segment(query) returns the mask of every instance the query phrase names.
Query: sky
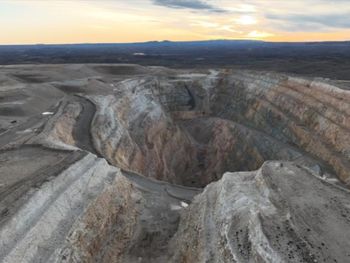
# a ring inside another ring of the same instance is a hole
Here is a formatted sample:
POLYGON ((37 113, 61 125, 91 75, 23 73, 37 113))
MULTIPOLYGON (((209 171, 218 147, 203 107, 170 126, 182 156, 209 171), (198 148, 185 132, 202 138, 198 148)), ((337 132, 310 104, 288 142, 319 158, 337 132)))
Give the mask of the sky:
POLYGON ((0 44, 98 43, 137 42, 160 40, 182 41, 220 39, 250 39, 270 41, 327 41, 350 40, 350 0, 234 0, 59 0, 0 0, 0 44))

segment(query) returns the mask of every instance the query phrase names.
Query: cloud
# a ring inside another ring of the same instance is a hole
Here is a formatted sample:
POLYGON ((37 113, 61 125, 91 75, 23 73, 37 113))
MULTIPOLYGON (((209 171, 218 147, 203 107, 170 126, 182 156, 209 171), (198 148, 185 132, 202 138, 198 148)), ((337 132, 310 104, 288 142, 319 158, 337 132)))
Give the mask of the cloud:
POLYGON ((278 21, 277 27, 278 27, 284 30, 291 31, 313 31, 328 30, 332 28, 346 29, 350 28, 350 21, 349 19, 350 15, 350 11, 345 13, 337 14, 314 14, 312 15, 296 14, 279 15, 275 14, 267 14, 266 18, 270 20, 274 20, 278 21))
POLYGON ((258 23, 257 19, 255 17, 248 15, 242 15, 237 18, 232 21, 235 21, 237 24, 242 25, 253 25, 258 23))
POLYGON ((153 0, 153 3, 160 6, 164 6, 170 8, 185 9, 202 10, 211 12, 222 13, 226 12, 227 11, 223 9, 212 5, 205 2, 201 0, 153 0))
POLYGON ((262 39, 273 36, 273 34, 267 32, 253 31, 249 33, 248 32, 247 37, 248 37, 252 39, 262 39))

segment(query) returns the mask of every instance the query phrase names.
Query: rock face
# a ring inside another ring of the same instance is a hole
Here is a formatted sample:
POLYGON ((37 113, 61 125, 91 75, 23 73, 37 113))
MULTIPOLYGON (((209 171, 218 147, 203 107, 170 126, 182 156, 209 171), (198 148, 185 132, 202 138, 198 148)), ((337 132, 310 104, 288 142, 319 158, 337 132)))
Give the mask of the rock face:
POLYGON ((203 193, 197 196, 181 219, 179 230, 173 240, 174 255, 172 262, 348 262, 350 258, 349 250, 350 242, 348 238, 350 231, 349 225, 350 219, 350 192, 321 180, 308 170, 295 164, 284 162, 266 162, 257 172, 248 172, 226 173, 220 181, 207 186, 203 193))
POLYGON ((244 72, 237 74, 229 75, 221 86, 223 91, 216 93, 216 98, 214 103, 215 111, 219 111, 221 117, 235 120, 240 123, 244 123, 269 135, 285 143, 294 145, 331 166, 343 182, 348 183, 349 177, 350 138, 349 134, 350 116, 349 92, 328 84, 315 80, 307 80, 293 77, 279 76, 269 73, 256 75, 244 72), (221 96, 229 96, 233 99, 230 104, 223 107, 219 102, 221 96), (227 90, 227 86, 235 88, 227 90))
POLYGON ((0 86, 0 262, 253 262, 350 262, 349 248, 350 208, 348 188, 350 181, 350 92, 338 87, 332 82, 319 79, 306 79, 273 73, 229 70, 193 71, 129 65, 29 65, 27 66, 1 66, 0 86))
POLYGON ((92 124, 92 137, 95 148, 101 155, 106 157, 111 163, 125 169, 134 171, 149 177, 180 183, 186 178, 190 176, 191 158, 189 156, 193 155, 194 150, 191 144, 191 140, 170 117, 164 109, 152 89, 156 87, 157 83, 153 80, 137 80, 123 81, 114 88, 118 93, 114 96, 95 96, 90 98, 97 106, 97 111, 92 124), (182 175, 178 179, 177 175, 182 175))
MULTIPOLYGON (((59 249, 65 238, 63 233, 67 234, 69 230, 74 231, 79 226, 74 226, 74 222, 80 217, 80 224, 87 223, 90 215, 89 211, 95 206, 95 213, 99 214, 96 205, 104 201, 108 201, 109 193, 114 183, 123 189, 123 191, 113 191, 115 197, 121 202, 120 206, 123 206, 123 199, 128 197, 128 185, 122 182, 123 178, 115 171, 112 170, 104 160, 98 160, 93 155, 88 155, 49 181, 42 183, 39 189, 35 189, 25 194, 24 198, 25 202, 12 217, 8 218, 3 224, 0 232, 2 245, 1 250, 2 262, 47 262, 54 250, 59 249), (111 182, 112 186, 108 186, 107 182, 111 182)), ((84 236, 90 243, 94 241, 96 251, 98 248, 98 235, 103 233, 104 228, 112 227, 106 224, 102 227, 94 226, 91 230, 87 229, 80 239, 83 244, 75 244, 80 247, 79 253, 85 254, 85 250, 89 249, 88 245, 84 244, 84 236), (88 232, 90 237, 85 237, 88 232), (98 229, 102 232, 96 233, 98 229)), ((104 213, 111 215, 120 209, 116 203, 110 202, 110 206, 105 207, 104 213)), ((108 220, 108 217, 103 220, 108 220)))

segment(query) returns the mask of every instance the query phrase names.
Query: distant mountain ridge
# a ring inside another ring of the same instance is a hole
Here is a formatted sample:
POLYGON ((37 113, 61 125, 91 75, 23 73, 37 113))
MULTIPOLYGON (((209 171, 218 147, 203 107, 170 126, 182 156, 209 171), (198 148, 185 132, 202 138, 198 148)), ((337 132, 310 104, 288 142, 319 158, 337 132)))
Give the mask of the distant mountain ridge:
POLYGON ((183 41, 159 40, 140 42, 132 42, 122 43, 116 42, 106 43, 100 42, 92 43, 77 43, 57 44, 53 43, 49 44, 44 43, 32 44, 0 44, 0 48, 3 47, 33 46, 95 46, 93 45, 102 46, 100 45, 107 46, 113 45, 117 46, 140 45, 138 46, 149 45, 163 45, 167 44, 172 45, 204 45, 208 44, 212 45, 233 44, 256 44, 260 43, 275 45, 293 45, 318 44, 350 44, 350 40, 344 41, 311 41, 289 42, 283 42, 285 41, 277 42, 272 42, 260 40, 244 39, 216 39, 212 40, 205 40, 183 41))

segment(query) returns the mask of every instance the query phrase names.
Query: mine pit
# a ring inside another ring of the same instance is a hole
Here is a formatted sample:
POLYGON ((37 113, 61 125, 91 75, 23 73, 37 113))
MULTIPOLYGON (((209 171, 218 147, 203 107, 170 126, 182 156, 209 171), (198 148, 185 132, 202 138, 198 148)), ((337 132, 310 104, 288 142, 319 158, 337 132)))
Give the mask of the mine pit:
MULTIPOLYGON (((343 170, 333 160, 337 158, 339 151, 345 151, 341 145, 341 138, 348 141, 347 130, 333 122, 339 116, 333 116, 333 120, 322 114, 323 105, 319 98, 304 93, 300 95, 294 86, 298 81, 288 78, 279 80, 281 87, 268 74, 257 77, 246 72, 241 72, 234 76, 222 73, 213 72, 207 76, 189 74, 185 77, 171 78, 158 77, 150 80, 139 78, 124 81, 118 84, 115 89, 119 97, 113 103, 111 116, 120 115, 124 108, 131 107, 115 124, 114 129, 105 125, 106 115, 97 113, 96 126, 105 128, 121 136, 116 147, 108 138, 115 140, 114 136, 95 142, 98 152, 112 164, 153 178, 183 185, 201 187, 219 179, 227 171, 250 171, 258 169, 266 160, 281 160, 292 161, 298 164, 305 165, 321 176, 334 177, 337 170, 343 170), (337 135, 328 135, 325 130, 329 127, 339 130, 334 131, 337 135), (303 105, 300 101, 301 96, 310 101, 310 105, 303 105), (278 91, 288 85, 292 87, 284 93, 278 91), (324 148, 325 153, 319 153, 317 147, 324 148), (300 107, 287 107, 296 103, 300 103, 300 107), (132 150, 122 148, 133 145, 132 150), (314 116, 313 120, 308 120, 309 116, 314 116), (306 145, 309 141, 316 145, 306 145), (120 155, 117 151, 122 151, 124 155, 120 155), (248 87, 254 85, 255 90, 248 87), (129 122, 130 114, 133 121, 129 122), (99 117, 103 115, 101 123, 99 117), (301 112, 292 112, 296 109, 301 112)), ((334 111, 331 106, 326 114, 330 115, 334 111)))
POLYGON ((2 175, 0 183, 0 262, 271 262, 271 257, 280 262, 348 262, 350 206, 349 190, 350 176, 350 92, 331 82, 273 73, 239 70, 175 70, 159 67, 145 67, 134 65, 47 65, 3 67, 3 76, 12 85, 1 87, 0 102, 0 170, 2 175), (19 122, 9 126, 9 121, 19 118, 19 122))

